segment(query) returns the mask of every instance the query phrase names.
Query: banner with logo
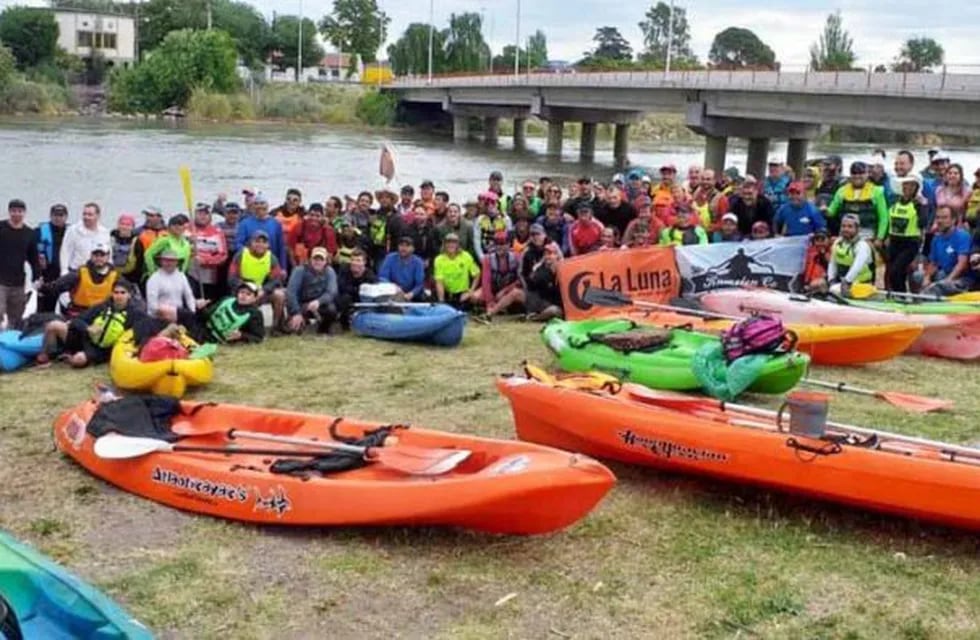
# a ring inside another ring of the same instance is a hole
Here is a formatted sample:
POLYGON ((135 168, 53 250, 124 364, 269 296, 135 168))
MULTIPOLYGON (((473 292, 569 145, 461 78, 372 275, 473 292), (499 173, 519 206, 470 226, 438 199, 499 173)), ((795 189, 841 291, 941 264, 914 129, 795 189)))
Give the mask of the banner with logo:
POLYGON ((677 265, 682 279, 683 295, 688 296, 718 288, 747 286, 768 288, 784 291, 799 291, 808 240, 807 235, 766 240, 677 247, 675 254, 677 265))
POLYGON ((584 301, 583 296, 586 289, 592 287, 615 290, 638 300, 660 303, 668 302, 680 293, 680 279, 675 262, 673 247, 652 247, 639 249, 602 251, 563 260, 560 265, 558 275, 566 318, 572 320, 621 314, 623 309, 594 306, 584 301))

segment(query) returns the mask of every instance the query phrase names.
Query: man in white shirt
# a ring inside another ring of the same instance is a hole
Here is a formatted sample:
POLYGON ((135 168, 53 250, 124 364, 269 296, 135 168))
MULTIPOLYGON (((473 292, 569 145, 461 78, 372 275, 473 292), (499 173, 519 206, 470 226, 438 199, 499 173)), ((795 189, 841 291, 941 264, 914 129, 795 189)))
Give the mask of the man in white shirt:
POLYGON ((111 247, 110 231, 99 222, 101 212, 99 207, 94 201, 84 205, 82 213, 82 223, 70 225, 65 233, 59 256, 62 276, 71 271, 76 271, 88 261, 93 250, 100 245, 111 247))

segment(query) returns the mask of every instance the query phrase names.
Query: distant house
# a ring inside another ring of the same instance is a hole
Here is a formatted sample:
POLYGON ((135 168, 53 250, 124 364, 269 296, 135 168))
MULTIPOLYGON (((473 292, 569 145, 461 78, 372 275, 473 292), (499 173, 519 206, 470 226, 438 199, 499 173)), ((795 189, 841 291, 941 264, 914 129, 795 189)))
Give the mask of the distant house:
POLYGON ((97 55, 104 59, 110 66, 128 66, 136 61, 136 30, 134 18, 126 15, 111 13, 100 13, 71 9, 56 9, 52 11, 59 28, 58 45, 67 52, 84 59, 90 59, 97 55))
POLYGON ((353 54, 334 52, 325 54, 318 66, 318 77, 314 80, 322 82, 343 81, 359 82, 364 70, 359 57, 353 54), (349 79, 346 72, 350 68, 352 57, 354 61, 354 73, 349 79))

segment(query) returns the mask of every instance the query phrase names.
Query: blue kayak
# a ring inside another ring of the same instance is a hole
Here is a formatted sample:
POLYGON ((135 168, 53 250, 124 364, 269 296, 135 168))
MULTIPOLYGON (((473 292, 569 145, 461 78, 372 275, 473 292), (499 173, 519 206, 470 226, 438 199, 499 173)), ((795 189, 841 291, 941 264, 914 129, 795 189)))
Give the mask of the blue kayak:
POLYGON ((467 317, 465 313, 444 304, 399 304, 364 307, 354 313, 351 322, 352 330, 359 335, 386 340, 418 342, 442 346, 457 346, 462 339, 467 317))
POLYGON ((106 596, 28 546, 0 531, 0 637, 32 639, 37 638, 56 640, 145 640, 153 637, 148 629, 130 616, 106 596))
POLYGON ((28 336, 22 336, 21 332, 16 330, 0 331, 0 371, 7 372, 14 371, 26 365, 35 358, 42 348, 43 336, 41 332, 28 336))

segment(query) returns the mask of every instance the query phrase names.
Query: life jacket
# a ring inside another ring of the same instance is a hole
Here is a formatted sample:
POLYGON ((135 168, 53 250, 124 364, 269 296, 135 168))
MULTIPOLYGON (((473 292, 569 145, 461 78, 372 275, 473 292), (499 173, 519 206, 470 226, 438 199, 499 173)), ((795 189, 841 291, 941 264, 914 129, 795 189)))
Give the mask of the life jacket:
POLYGON ((157 229, 145 228, 141 232, 138 237, 139 242, 142 244, 144 251, 150 248, 151 245, 160 237, 168 235, 166 228, 157 229))
POLYGON ((520 264, 516 257, 512 252, 508 251, 506 263, 502 262, 498 257, 496 250, 486 255, 486 259, 488 267, 487 271, 490 281, 491 288, 494 294, 518 279, 520 264))
POLYGON ((889 213, 889 234, 894 237, 913 238, 918 239, 920 235, 919 218, 918 210, 916 202, 914 200, 907 203, 897 202, 892 208, 889 213))
POLYGON ((699 218, 701 226, 707 229, 711 229, 713 223, 711 209, 711 203, 707 201, 701 204, 695 204, 694 206, 699 218))
POLYGON ((247 324, 251 315, 248 311, 240 312, 235 309, 236 297, 227 297, 213 310, 207 319, 206 325, 212 335, 221 342, 226 342, 229 335, 247 324))
POLYGON ((54 240, 51 222, 45 222, 38 226, 40 239, 37 245, 37 250, 40 255, 44 255, 48 265, 54 263, 54 240))
POLYGON ((804 281, 805 284, 811 284, 818 280, 826 278, 828 265, 828 251, 820 252, 817 247, 810 245, 807 249, 805 256, 804 281))
POLYGON ((303 214, 302 210, 297 211, 294 215, 286 215, 282 212, 284 209, 275 216, 282 228, 283 233, 283 237, 290 237, 294 231, 295 228, 303 223, 303 214))
POLYGON ((104 278, 99 283, 95 282, 88 265, 84 265, 77 270, 79 281, 71 296, 71 301, 73 305, 82 309, 87 309, 103 302, 110 297, 115 283, 118 277, 118 271, 111 268, 104 278))
POLYGON ((663 231, 661 236, 662 244, 681 246, 701 244, 701 238, 697 231, 698 227, 693 226, 683 229, 679 229, 675 227, 671 227, 667 228, 663 231), (666 243, 662 240, 666 238, 666 243))
POLYGON ((877 186, 868 180, 860 191, 855 191, 852 183, 848 182, 841 188, 842 204, 840 214, 856 214, 859 219, 859 225, 862 230, 870 230, 874 232, 877 228, 877 212, 873 200, 874 193, 877 186))
POLYGON ((572 225, 570 232, 570 241, 578 253, 585 253, 597 248, 601 240, 602 229, 600 225, 594 223, 586 224, 576 223, 572 225))
POLYGON ((223 261, 220 256, 224 234, 219 228, 213 225, 209 225, 203 228, 194 227, 192 234, 192 240, 194 244, 194 252, 198 263, 201 267, 210 268, 214 268, 220 266, 223 261))
MULTIPOLYGON (((847 242, 842 238, 838 238, 834 243, 832 249, 833 258, 837 265, 839 270, 843 267, 845 272, 853 265, 855 258, 855 246, 860 242, 866 242, 859 238, 852 242, 847 242)), ((872 282, 874 278, 873 274, 868 264, 865 264, 860 271, 856 281, 862 283, 872 282)))
POLYGON ((492 248, 494 236, 498 231, 507 231, 507 220, 504 214, 499 214, 492 219, 487 215, 480 216, 477 222, 480 229, 481 243, 482 247, 485 251, 492 248))
POLYGON ((980 211, 980 187, 976 187, 972 190, 967 202, 966 213, 966 218, 972 221, 976 220, 980 211))
POLYGON ((119 236, 117 232, 113 231, 110 235, 111 253, 113 266, 119 271, 126 274, 131 273, 136 267, 136 254, 135 247, 137 246, 138 238, 134 236, 127 238, 125 242, 119 236))
POLYGON ((387 223, 385 219, 381 217, 378 217, 370 221, 368 228, 368 236, 373 247, 385 247, 387 239, 386 233, 387 229, 387 223))
POLYGON ((260 286, 265 282, 271 271, 272 267, 272 255, 269 250, 261 257, 254 257, 250 250, 246 249, 242 253, 240 264, 240 274, 241 279, 250 281, 260 286))
POLYGON ((104 349, 112 347, 126 330, 126 323, 128 314, 125 309, 120 311, 114 310, 111 305, 92 321, 92 326, 99 328, 100 332, 97 338, 93 340, 96 345, 104 349))

